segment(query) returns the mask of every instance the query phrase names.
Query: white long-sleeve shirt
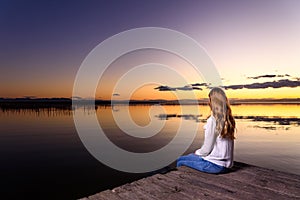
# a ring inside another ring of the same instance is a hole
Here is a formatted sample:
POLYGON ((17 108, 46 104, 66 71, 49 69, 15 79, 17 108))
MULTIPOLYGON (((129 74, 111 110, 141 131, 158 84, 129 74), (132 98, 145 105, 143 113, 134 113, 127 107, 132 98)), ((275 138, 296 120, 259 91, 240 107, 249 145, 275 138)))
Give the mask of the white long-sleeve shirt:
POLYGON ((233 166, 233 153, 234 143, 232 139, 227 138, 223 138, 219 135, 216 132, 216 121, 212 114, 208 119, 206 125, 204 126, 205 132, 204 142, 201 148, 195 151, 195 155, 196 154, 200 156, 204 159, 220 166, 223 166, 229 168, 233 166))

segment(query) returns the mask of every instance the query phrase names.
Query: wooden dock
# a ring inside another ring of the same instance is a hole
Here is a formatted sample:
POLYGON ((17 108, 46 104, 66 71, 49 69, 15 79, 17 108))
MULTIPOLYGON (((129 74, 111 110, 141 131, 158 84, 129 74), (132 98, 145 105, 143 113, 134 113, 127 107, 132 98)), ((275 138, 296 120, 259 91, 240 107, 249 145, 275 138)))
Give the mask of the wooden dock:
POLYGON ((152 176, 141 179, 137 181, 120 186, 111 190, 106 190, 88 197, 82 198, 82 200, 121 200, 128 199, 132 200, 139 199, 149 200, 156 199, 164 199, 162 200, 173 199, 187 200, 194 199, 281 199, 300 199, 300 176, 254 166, 242 163, 235 162, 235 165, 230 173, 216 175, 204 173, 185 167, 180 167, 174 170, 164 174, 156 174, 152 176))

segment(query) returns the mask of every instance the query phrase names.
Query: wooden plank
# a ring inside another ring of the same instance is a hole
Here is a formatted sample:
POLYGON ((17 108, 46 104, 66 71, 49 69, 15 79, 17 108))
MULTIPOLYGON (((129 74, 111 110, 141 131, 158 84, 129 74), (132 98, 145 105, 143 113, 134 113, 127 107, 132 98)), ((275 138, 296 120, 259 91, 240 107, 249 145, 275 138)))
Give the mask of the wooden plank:
POLYGON ((160 196, 161 193, 162 195, 165 191, 165 188, 163 188, 155 184, 149 179, 142 179, 132 183, 137 189, 138 190, 142 191, 150 198, 148 199, 157 200, 161 199, 160 196))
MULTIPOLYGON (((195 199, 195 192, 187 192, 183 190, 181 184, 174 180, 164 175, 160 177, 159 176, 156 182, 153 182, 157 185, 161 187, 167 188, 168 192, 168 199, 175 199, 173 198, 182 199, 195 199)), ((164 198, 163 195, 162 198, 164 198)))
POLYGON ((147 178, 147 186, 150 187, 154 186, 162 188, 163 190, 162 192, 156 193, 156 197, 160 199, 170 199, 179 198, 184 200, 186 199, 190 199, 189 197, 184 194, 180 193, 180 192, 178 189, 178 185, 175 181, 171 180, 170 182, 166 184, 165 178, 164 175, 158 174, 157 175, 147 178))
POLYGON ((233 171, 247 171, 247 172, 259 175, 265 174, 263 175, 269 175, 269 177, 277 178, 287 182, 297 182, 299 183, 300 176, 298 175, 285 172, 277 171, 272 169, 268 169, 256 166, 245 164, 246 163, 235 162, 234 164, 233 171))
MULTIPOLYGON (((199 174, 195 176, 194 174, 188 171, 186 171, 185 167, 181 167, 178 172, 174 172, 174 174, 166 174, 166 176, 170 176, 171 175, 177 177, 177 182, 179 182, 188 187, 194 187, 195 189, 199 189, 209 196, 211 196, 217 198, 236 199, 236 197, 241 196, 239 197, 247 196, 251 195, 251 193, 243 191, 242 192, 237 190, 236 188, 224 187, 221 185, 209 180, 211 178, 208 176, 217 176, 215 175, 207 174, 200 172, 197 171, 200 175, 199 174)), ((220 181, 219 179, 218 182, 220 181)))
POLYGON ((245 164, 236 162, 232 172, 225 174, 214 175, 200 172, 187 167, 179 167, 178 170, 172 171, 165 174, 158 174, 130 183, 123 185, 112 190, 107 190, 82 199, 83 200, 103 200, 107 199, 112 200, 128 199, 133 200, 137 199, 148 200, 152 199, 157 200, 162 199, 166 200, 177 199, 185 200, 192 199, 273 199, 300 199, 300 176, 245 164))
POLYGON ((272 190, 266 187, 263 187, 260 185, 251 184, 251 182, 245 180, 239 181, 240 180, 231 179, 227 177, 228 174, 217 175, 213 175, 200 172, 187 167, 183 167, 179 169, 178 176, 184 178, 186 182, 191 184, 196 183, 200 180, 208 184, 214 185, 229 191, 235 196, 239 196, 244 197, 246 194, 248 198, 253 199, 259 199, 274 198, 285 199, 283 198, 292 199, 298 196, 289 194, 284 194, 280 191, 272 190))
POLYGON ((110 190, 107 190, 103 191, 94 195, 88 197, 89 200, 108 200, 106 199, 113 200, 122 200, 121 196, 120 198, 117 194, 115 194, 110 190))
POLYGON ((286 173, 268 169, 263 168, 249 165, 241 163, 236 163, 238 164, 234 166, 241 167, 241 170, 236 170, 235 172, 226 174, 226 178, 227 177, 242 181, 244 180, 251 183, 252 184, 258 185, 284 194, 296 197, 300 197, 300 176, 295 174, 286 173))
POLYGON ((145 194, 141 187, 137 187, 137 185, 133 183, 136 183, 134 182, 132 183, 123 185, 123 186, 118 187, 112 190, 115 193, 123 199, 130 199, 135 200, 133 199, 150 200, 149 195, 145 194))
POLYGON ((298 182, 294 181, 289 182, 285 180, 279 179, 275 177, 275 178, 268 174, 253 174, 246 171, 242 171, 238 173, 235 173, 235 172, 224 175, 225 177, 243 182, 247 182, 250 184, 267 189, 293 197, 299 197, 300 195, 300 184, 298 180, 298 182))
POLYGON ((160 182, 156 183, 159 185, 167 186, 173 188, 173 190, 177 191, 177 192, 182 194, 189 199, 223 199, 224 197, 221 193, 217 193, 215 192, 217 191, 208 189, 205 187, 199 187, 192 184, 187 184, 185 181, 181 180, 171 172, 171 173, 166 174, 162 177, 160 182))

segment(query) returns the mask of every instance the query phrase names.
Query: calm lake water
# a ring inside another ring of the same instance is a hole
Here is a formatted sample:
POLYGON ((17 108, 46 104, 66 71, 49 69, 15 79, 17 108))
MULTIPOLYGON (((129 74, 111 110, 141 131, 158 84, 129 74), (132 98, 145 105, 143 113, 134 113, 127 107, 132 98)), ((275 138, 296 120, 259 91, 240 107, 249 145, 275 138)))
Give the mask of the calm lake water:
MULTIPOLYGON (((75 128, 72 111, 79 112, 84 115, 97 115, 99 123, 107 136, 114 144, 125 150, 139 153, 155 151, 167 145, 174 138, 179 127, 183 125, 187 138, 192 131, 192 127, 197 126, 197 134, 191 145, 184 154, 192 152, 201 146, 203 138, 203 126, 210 112, 208 106, 201 106, 187 105, 182 107, 178 106, 154 106, 144 105, 128 106, 117 105, 113 106, 97 106, 97 110, 86 107, 78 107, 74 110, 50 109, 38 109, 34 110, 24 109, 17 110, 13 109, 0 110, 0 153, 1 193, 2 197, 19 198, 54 199, 52 198, 67 199, 79 198, 147 176, 149 173, 138 174, 121 172, 110 168, 98 161, 86 150, 79 137, 75 128), (130 131, 131 126, 125 127, 132 120, 140 127, 163 125, 162 129, 154 136, 147 138, 135 138, 123 132, 116 123, 113 116, 119 120, 118 124, 130 131), (128 113, 132 117, 128 119, 128 113)), ((273 105, 240 105, 232 106, 233 113, 236 117, 237 129, 235 144, 235 160, 264 167, 296 174, 300 174, 300 105, 277 104, 273 105)), ((178 143, 178 148, 184 144, 184 139, 178 143)))

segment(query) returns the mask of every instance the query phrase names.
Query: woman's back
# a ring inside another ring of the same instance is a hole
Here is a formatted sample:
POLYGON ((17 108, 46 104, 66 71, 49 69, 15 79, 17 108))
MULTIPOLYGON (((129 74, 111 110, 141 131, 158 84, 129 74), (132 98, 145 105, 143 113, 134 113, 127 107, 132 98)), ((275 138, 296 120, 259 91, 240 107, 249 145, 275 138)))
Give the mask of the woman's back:
POLYGON ((233 157, 234 143, 232 139, 227 138, 223 138, 219 136, 218 136, 214 145, 212 152, 207 156, 203 157, 203 159, 204 159, 211 162, 221 166, 223 166, 227 168, 231 168, 233 165, 233 157))

